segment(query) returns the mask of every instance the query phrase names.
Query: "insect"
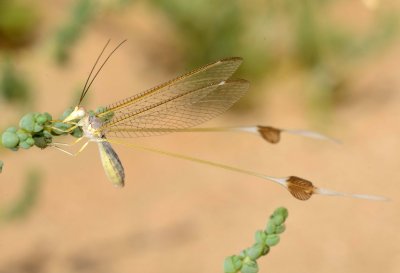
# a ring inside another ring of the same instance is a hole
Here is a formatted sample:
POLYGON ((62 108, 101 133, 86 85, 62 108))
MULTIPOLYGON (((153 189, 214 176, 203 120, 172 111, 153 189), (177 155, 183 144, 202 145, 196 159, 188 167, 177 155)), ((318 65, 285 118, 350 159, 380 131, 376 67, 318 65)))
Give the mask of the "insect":
POLYGON ((103 48, 91 70, 81 94, 78 104, 70 114, 62 122, 74 125, 70 129, 81 128, 83 132, 83 137, 77 140, 74 144, 83 139, 87 140, 76 154, 69 153, 54 143, 54 147, 71 155, 75 155, 85 149, 89 142, 94 142, 98 144, 101 160, 107 177, 115 186, 122 187, 125 182, 125 174, 123 166, 117 154, 110 144, 120 144, 139 149, 175 157, 254 176, 274 182, 284 187, 296 198, 300 200, 307 200, 314 194, 343 196, 376 200, 381 200, 385 198, 378 196, 343 193, 316 187, 308 180, 295 176, 279 178, 227 165, 138 145, 122 143, 118 141, 110 140, 109 137, 123 138, 159 135, 175 132, 244 132, 257 134, 270 143, 279 143, 281 133, 284 132, 322 139, 328 138, 315 132, 287 130, 266 126, 227 127, 213 128, 192 128, 211 119, 222 113, 238 101, 249 88, 249 83, 245 80, 231 78, 242 62, 242 58, 234 57, 220 60, 205 66, 143 92, 132 96, 107 106, 101 111, 95 114, 89 112, 82 106, 82 102, 93 82, 109 58, 126 41, 122 41, 108 56, 91 79, 91 77, 109 42, 103 48))

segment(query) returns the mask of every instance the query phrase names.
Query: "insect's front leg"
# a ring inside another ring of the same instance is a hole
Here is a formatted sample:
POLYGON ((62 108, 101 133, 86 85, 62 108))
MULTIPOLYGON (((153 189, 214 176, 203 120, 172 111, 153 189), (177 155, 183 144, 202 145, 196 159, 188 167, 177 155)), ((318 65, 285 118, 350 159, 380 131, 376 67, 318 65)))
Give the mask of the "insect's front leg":
POLYGON ((67 144, 69 143, 65 143, 53 142, 52 144, 56 145, 65 146, 69 146, 67 147, 73 146, 81 141, 84 137, 81 137, 77 139, 71 143, 67 144))
MULTIPOLYGON (((67 154, 71 156, 76 156, 82 152, 87 146, 91 140, 88 140, 88 141, 84 143, 81 147, 76 153, 72 153, 68 151, 57 146, 57 145, 53 143, 52 143, 48 146, 56 148, 58 150, 67 154)), ((80 140, 83 138, 78 139, 80 140)))

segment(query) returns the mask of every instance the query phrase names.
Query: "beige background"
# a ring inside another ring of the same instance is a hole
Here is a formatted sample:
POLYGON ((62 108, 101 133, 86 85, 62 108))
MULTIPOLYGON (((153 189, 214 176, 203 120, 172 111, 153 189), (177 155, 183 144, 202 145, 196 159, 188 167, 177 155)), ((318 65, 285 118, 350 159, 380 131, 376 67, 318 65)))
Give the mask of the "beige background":
MULTIPOLYGON (((290 215, 281 243, 260 261, 260 272, 400 272, 399 202, 400 100, 400 43, 396 42, 387 50, 357 64, 353 77, 349 100, 335 108, 330 125, 324 132, 341 139, 344 144, 340 145, 285 135, 278 146, 268 145, 255 136, 242 134, 178 134, 130 141, 243 167, 275 176, 298 175, 314 181, 318 186, 351 192, 377 194, 389 197, 391 202, 377 202, 317 196, 306 202, 295 201, 283 188, 259 179, 175 159, 114 146, 126 169, 126 188, 114 189, 106 179, 94 144, 77 157, 72 158, 55 150, 33 150, 2 154, 5 166, 0 185, 0 201, 6 203, 14 198, 21 188, 25 170, 33 166, 42 169, 45 174, 39 201, 29 217, 0 227, 0 272, 194 272, 221 272, 224 257, 237 253, 253 242, 253 232, 264 227, 270 213, 278 206, 288 207, 290 215)), ((97 80, 90 94, 90 108, 111 103, 182 73, 169 71, 157 65, 157 56, 167 56, 174 43, 168 41, 170 34, 162 31, 164 23, 146 9, 130 9, 121 15, 96 22, 75 48, 72 62, 67 69, 55 69, 41 45, 21 59, 20 66, 29 71, 37 83, 38 111, 48 111, 56 115, 66 108, 78 83, 84 80, 99 50, 109 37, 115 42, 128 37, 128 43, 115 55, 97 80)), ((207 125, 265 124, 286 128, 315 128, 309 119, 302 91, 297 88, 304 78, 300 72, 268 84, 275 91, 267 93, 254 111, 240 116, 228 113, 207 125)), ((51 31, 51 23, 63 10, 54 4, 49 6, 44 25, 51 31)), ((17 122, 18 116, 10 115, 2 122, 3 126, 17 122)), ((251 87, 247 95, 264 88, 262 84, 251 87)), ((368 17, 368 10, 360 10, 358 16, 368 17)))

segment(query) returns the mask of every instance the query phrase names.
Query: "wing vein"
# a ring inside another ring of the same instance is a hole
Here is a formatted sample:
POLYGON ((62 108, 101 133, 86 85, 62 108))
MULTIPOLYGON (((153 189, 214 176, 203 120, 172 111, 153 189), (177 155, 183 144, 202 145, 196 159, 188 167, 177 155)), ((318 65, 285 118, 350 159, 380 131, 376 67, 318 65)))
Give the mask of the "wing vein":
POLYGON ((211 119, 225 111, 243 95, 247 91, 249 84, 246 80, 242 80, 230 79, 233 74, 242 62, 241 58, 234 57, 221 60, 203 67, 160 85, 106 107, 104 112, 98 114, 98 117, 108 117, 105 115, 110 115, 99 130, 103 132, 108 136, 121 137, 132 137, 147 136, 171 132, 172 129, 185 128, 192 127, 211 119), (151 130, 157 128, 159 130, 151 130))

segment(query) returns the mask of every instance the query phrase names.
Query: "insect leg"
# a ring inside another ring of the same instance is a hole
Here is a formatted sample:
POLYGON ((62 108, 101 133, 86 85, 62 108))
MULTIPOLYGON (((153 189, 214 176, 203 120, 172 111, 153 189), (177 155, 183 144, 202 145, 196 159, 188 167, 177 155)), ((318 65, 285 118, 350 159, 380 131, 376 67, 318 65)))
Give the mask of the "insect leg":
POLYGON ((68 144, 69 143, 65 143, 53 142, 53 144, 62 146, 66 146, 70 147, 68 146, 73 146, 78 143, 84 138, 82 137, 81 137, 77 139, 73 142, 68 144))
POLYGON ((72 153, 66 150, 59 147, 53 143, 48 146, 53 147, 60 151, 61 151, 71 156, 76 156, 82 152, 87 146, 89 144, 90 140, 88 140, 88 141, 84 143, 81 147, 76 153, 72 153))

